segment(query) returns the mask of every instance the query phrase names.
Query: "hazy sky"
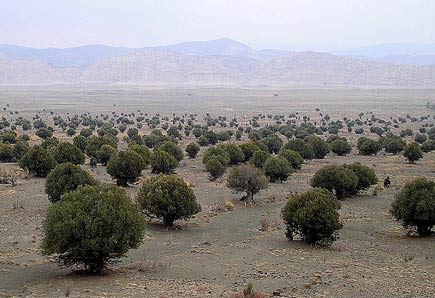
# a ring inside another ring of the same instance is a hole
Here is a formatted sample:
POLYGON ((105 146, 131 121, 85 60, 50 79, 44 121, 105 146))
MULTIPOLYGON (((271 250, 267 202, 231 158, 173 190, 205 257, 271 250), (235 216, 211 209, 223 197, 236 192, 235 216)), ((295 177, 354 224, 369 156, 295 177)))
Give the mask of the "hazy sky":
POLYGON ((38 47, 67 47, 88 44, 100 44, 136 47, 170 44, 184 41, 216 39, 226 37, 240 41, 257 48, 307 49, 320 50, 337 50, 381 43, 406 42, 435 43, 435 0, 228 0, 0 0, 0 43, 6 43, 38 47))

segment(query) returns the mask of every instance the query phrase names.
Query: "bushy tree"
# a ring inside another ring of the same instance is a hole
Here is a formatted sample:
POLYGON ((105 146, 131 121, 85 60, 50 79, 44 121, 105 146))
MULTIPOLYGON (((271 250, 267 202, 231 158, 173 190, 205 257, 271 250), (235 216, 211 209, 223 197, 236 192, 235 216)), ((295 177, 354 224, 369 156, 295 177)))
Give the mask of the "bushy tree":
POLYGON ((312 244, 329 245, 338 238, 338 232, 342 227, 339 216, 340 203, 331 192, 324 189, 312 189, 307 192, 290 197, 284 209, 282 215, 287 227, 286 237, 291 241, 295 235, 299 235, 307 243, 312 244))
POLYGON ((224 148, 215 146, 214 147, 208 148, 205 152, 203 158, 203 163, 206 164, 210 159, 214 158, 218 160, 221 164, 225 166, 229 165, 230 161, 230 157, 228 153, 229 152, 226 152, 224 148))
POLYGON ((264 164, 269 157, 271 156, 268 152, 261 150, 256 150, 253 155, 249 161, 251 164, 258 168, 263 168, 264 164))
POLYGON ((113 187, 105 187, 85 186, 64 195, 61 201, 48 207, 46 218, 43 225, 44 235, 41 247, 44 255, 54 255, 63 266, 79 266, 92 273, 99 273, 110 263, 125 255, 129 249, 137 248, 143 240, 144 226, 144 217, 122 189, 113 187))
POLYGON ((414 227, 416 227, 417 231, 420 236, 429 236, 433 227, 435 224, 435 183, 425 178, 417 178, 412 181, 407 183, 399 193, 397 194, 395 199, 392 204, 391 211, 392 215, 407 229, 414 227))
POLYGON ((314 156, 314 150, 313 146, 309 143, 305 143, 303 140, 299 139, 295 139, 291 140, 283 146, 282 150, 287 149, 292 150, 297 152, 305 159, 312 159, 314 156))
POLYGON ((51 170, 56 166, 56 161, 50 152, 49 152, 41 146, 35 145, 23 156, 19 162, 20 167, 27 170, 32 174, 36 176, 42 177, 46 177, 51 170))
POLYGON ((408 159, 409 163, 414 163, 420 159, 423 158, 423 153, 421 149, 421 146, 417 143, 412 143, 408 145, 407 145, 403 154, 405 158, 406 157, 408 159))
POLYGON ((63 163, 58 165, 48 174, 45 186, 45 191, 48 195, 48 198, 50 202, 54 203, 60 200, 61 196, 66 193, 76 190, 79 186, 90 185, 96 185, 97 183, 92 177, 89 173, 83 170, 78 166, 71 163, 63 163))
POLYGON ((151 152, 146 146, 138 144, 131 144, 130 146, 129 144, 128 150, 132 150, 139 154, 142 157, 144 164, 145 167, 150 164, 151 152))
POLYGON ((382 142, 386 152, 389 153, 397 154, 404 150, 405 146, 406 148, 406 143, 398 136, 390 136, 383 139, 383 142, 382 142))
POLYGON ((242 165, 232 169, 227 179, 227 186, 232 189, 238 192, 245 192, 249 201, 253 201, 253 196, 263 189, 267 189, 267 179, 261 170, 250 165, 242 165))
POLYGON ((358 182, 358 176, 351 170, 342 166, 334 165, 328 165, 318 170, 315 174, 311 181, 311 186, 315 187, 324 188, 334 193, 339 200, 344 199, 346 195, 349 195, 355 193, 357 188, 358 182))
POLYGON ((431 140, 427 140, 429 141, 424 142, 421 147, 421 150, 426 153, 430 152, 434 150, 435 150, 435 141, 431 140))
POLYGON ((42 139, 47 139, 47 138, 52 136, 53 134, 53 132, 47 128, 42 128, 38 129, 35 133, 35 135, 41 138, 42 139))
POLYGON ((87 139, 81 135, 78 135, 73 138, 73 144, 77 146, 82 152, 86 152, 85 151, 87 144, 87 139))
POLYGON ((350 153, 352 149, 351 145, 347 142, 347 140, 343 138, 340 138, 335 140, 330 143, 331 151, 335 153, 340 156, 342 156, 350 153))
POLYGON ((30 150, 30 147, 27 142, 22 141, 18 141, 14 146, 12 149, 12 152, 13 160, 18 161, 30 150))
POLYGON ((74 164, 83 164, 85 160, 85 156, 83 152, 76 146, 74 144, 68 143, 64 142, 66 143, 61 143, 56 146, 53 152, 53 156, 58 163, 61 163, 70 162, 74 164))
POLYGON ((282 182, 286 181, 293 171, 288 161, 281 157, 277 157, 271 156, 265 161, 264 165, 264 169, 265 175, 269 178, 271 183, 278 181, 282 182))
POLYGON ((97 162, 99 162, 103 165, 107 165, 112 155, 117 153, 117 149, 116 149, 110 145, 104 144, 106 145, 104 145, 96 151, 96 156, 97 162))
POLYGON ((13 158, 12 150, 12 146, 10 144, 6 143, 0 143, 0 162, 11 162, 13 158))
POLYGON ((358 178, 358 182, 355 191, 351 194, 356 194, 361 191, 369 188, 369 187, 378 183, 378 179, 376 175, 374 170, 371 168, 358 162, 348 165, 344 165, 344 167, 351 170, 358 178))
POLYGON ((189 157, 193 159, 195 158, 200 150, 200 146, 196 143, 191 143, 187 145, 186 150, 185 150, 189 157))
POLYGON ((144 167, 143 159, 136 152, 129 150, 125 151, 121 151, 116 154, 113 154, 107 165, 107 172, 112 178, 116 179, 117 185, 122 186, 126 186, 130 183, 135 182, 140 175, 142 170, 144 167))
POLYGON ((156 150, 166 152, 172 156, 179 162, 184 158, 184 156, 183 152, 175 143, 170 141, 166 141, 156 147, 156 150))
POLYGON ((381 144, 377 141, 372 139, 364 138, 366 137, 362 137, 358 139, 358 143, 357 147, 359 151, 359 154, 368 156, 372 155, 376 155, 382 148, 381 144))
POLYGON ((256 143, 252 142, 246 142, 248 143, 243 143, 239 145, 239 146, 243 153, 245 162, 249 161, 255 152, 260 149, 256 143))
POLYGON ((162 173, 163 174, 169 174, 178 166, 178 162, 173 156, 166 152, 157 150, 158 151, 155 151, 151 154, 150 163, 152 167, 152 172, 158 174, 162 173))
POLYGON ((280 150, 283 144, 283 142, 279 136, 275 134, 274 134, 267 136, 263 141, 266 146, 267 146, 269 153, 277 154, 280 150))
POLYGON ((206 167, 207 172, 209 172, 210 176, 210 180, 215 180, 223 175, 226 169, 226 168, 219 160, 215 158, 210 158, 205 165, 206 167))
POLYGON ((228 144, 223 144, 218 146, 218 148, 222 148, 222 150, 228 154, 229 158, 229 164, 231 165, 235 165, 240 163, 244 161, 244 156, 243 152, 240 147, 235 144, 231 143, 226 143, 228 144))
POLYGON ((159 176, 148 178, 143 184, 139 192, 138 199, 142 209, 144 210, 147 215, 161 219, 165 225, 171 226, 176 221, 180 219, 187 219, 201 211, 200 205, 196 202, 196 198, 194 192, 183 180, 183 179, 175 175, 159 175, 159 176))
POLYGON ((322 159, 330 152, 330 148, 327 142, 326 142, 321 138, 317 136, 313 135, 308 135, 310 136, 305 137, 304 141, 306 144, 310 144, 313 149, 314 157, 314 158, 318 159, 322 159))
POLYGON ((292 150, 286 149, 280 151, 279 156, 287 160, 290 164, 293 169, 301 169, 301 165, 302 165, 304 161, 301 155, 297 152, 292 150))

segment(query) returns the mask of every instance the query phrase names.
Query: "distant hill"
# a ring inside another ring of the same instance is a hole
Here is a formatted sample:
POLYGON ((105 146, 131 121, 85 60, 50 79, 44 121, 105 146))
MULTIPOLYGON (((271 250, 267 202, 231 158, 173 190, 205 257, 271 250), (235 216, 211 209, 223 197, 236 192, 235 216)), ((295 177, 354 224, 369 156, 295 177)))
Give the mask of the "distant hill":
POLYGON ((255 50, 241 43, 227 39, 220 39, 211 41, 190 42, 167 46, 136 49, 95 45, 64 49, 36 49, 6 45, 0 46, 0 84, 78 83, 93 83, 97 82, 112 83, 163 84, 213 84, 240 85, 323 86, 379 86, 402 87, 435 87, 435 66, 421 66, 387 63, 378 57, 358 58, 314 52, 294 52, 275 50, 255 50))

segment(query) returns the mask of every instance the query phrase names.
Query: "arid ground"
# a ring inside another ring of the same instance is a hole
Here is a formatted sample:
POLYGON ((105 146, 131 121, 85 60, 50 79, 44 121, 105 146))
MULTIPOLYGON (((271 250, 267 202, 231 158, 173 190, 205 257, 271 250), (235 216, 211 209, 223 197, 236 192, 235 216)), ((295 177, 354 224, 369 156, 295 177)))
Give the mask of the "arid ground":
MULTIPOLYGON (((144 243, 101 276, 88 276, 72 270, 60 268, 48 258, 41 256, 38 247, 43 234, 41 225, 49 202, 44 191, 45 179, 35 178, 21 179, 16 187, 0 186, 0 296, 11 297, 206 297, 225 297, 252 282, 254 288, 270 295, 287 297, 433 297, 435 292, 435 238, 410 236, 390 215, 389 210, 392 200, 404 183, 417 176, 435 179, 435 152, 429 153, 415 164, 408 164, 403 156, 381 153, 376 156, 359 156, 355 148, 349 156, 339 157, 331 153, 324 159, 308 161, 284 183, 270 183, 268 189, 257 196, 255 205, 247 206, 238 200, 241 195, 233 193, 226 187, 225 176, 211 183, 201 161, 204 148, 196 159, 185 158, 175 172, 191 183, 203 211, 192 220, 179 223, 175 229, 168 229, 154 222, 147 223, 144 243), (374 168, 381 182, 387 175, 391 178, 392 188, 379 190, 375 196, 372 189, 362 195, 344 200, 340 212, 344 226, 337 241, 330 248, 312 247, 300 241, 288 241, 285 236, 285 227, 281 217, 281 210, 290 194, 310 189, 309 181, 317 169, 328 164, 350 163, 360 161, 374 168), (226 211, 223 205, 226 200, 232 200, 235 205, 234 211, 226 211)), ((38 112, 60 114, 90 112, 94 113, 133 112, 139 109, 150 114, 168 115, 186 113, 222 115, 250 118, 258 113, 287 114, 298 112, 302 115, 317 116, 316 107, 333 118, 354 117, 361 112, 372 112, 385 119, 407 115, 416 116, 433 115, 435 111, 426 107, 427 101, 435 101, 435 90, 333 89, 305 89, 283 90, 263 88, 194 88, 190 89, 111 85, 0 87, 0 106, 29 115, 38 112)), ((100 181, 112 181, 102 165, 93 170, 84 165, 100 181)), ((343 130, 342 134, 356 146, 357 137, 343 130)), ((141 183, 126 189, 134 198, 141 183)), ((0 164, 2 168, 18 168, 17 164, 0 164)), ((195 139, 191 136, 182 140, 182 146, 195 139)), ((151 170, 143 171, 143 177, 151 176, 151 170)))

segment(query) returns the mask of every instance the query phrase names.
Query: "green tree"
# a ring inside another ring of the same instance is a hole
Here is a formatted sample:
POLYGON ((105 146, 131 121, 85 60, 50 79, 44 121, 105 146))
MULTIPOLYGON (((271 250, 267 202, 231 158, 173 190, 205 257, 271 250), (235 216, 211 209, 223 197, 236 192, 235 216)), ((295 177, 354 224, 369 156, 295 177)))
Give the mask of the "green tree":
POLYGON ((243 152, 239 146, 235 144, 231 143, 226 143, 228 144, 223 144, 218 146, 218 148, 220 148, 228 154, 229 158, 229 164, 231 165, 235 165, 240 163, 244 161, 244 156, 243 152))
POLYGON ((260 149, 255 142, 248 142, 247 143, 243 143, 239 145, 239 146, 243 153, 245 162, 249 161, 255 152, 260 149))
POLYGON ((40 137, 40 138, 45 140, 46 139, 49 137, 52 137, 53 133, 52 131, 46 128, 41 128, 39 129, 35 132, 36 137, 37 136, 40 137))
POLYGON ((58 163, 61 163, 70 162, 74 164, 83 164, 85 161, 85 156, 83 152, 76 146, 74 144, 68 143, 64 142, 66 143, 61 143, 57 145, 53 152, 53 156, 58 163))
POLYGON ((187 145, 186 150, 185 150, 189 157, 193 159, 195 158, 200 150, 200 148, 198 144, 196 143, 191 143, 187 145))
POLYGON ((297 152, 292 150, 286 149, 280 151, 279 156, 287 160, 290 164, 293 169, 301 169, 301 165, 302 165, 304 161, 301 155, 297 152))
POLYGON ((150 164, 151 152, 146 146, 138 144, 131 144, 130 146, 129 144, 128 150, 132 150, 139 154, 142 158, 144 162, 144 165, 145 167, 149 165, 150 164))
POLYGON ((269 181, 273 183, 277 181, 283 182, 286 181, 293 171, 288 161, 281 157, 277 157, 271 156, 265 161, 264 166, 264 171, 266 176, 271 180, 269 181))
POLYGON ((249 201, 252 202, 254 201, 253 196, 262 190, 268 188, 267 179, 261 170, 250 165, 242 165, 232 169, 227 179, 227 187, 231 188, 238 192, 245 192, 249 201))
POLYGON ((92 177, 89 173, 83 170, 78 166, 68 162, 69 163, 63 163, 58 165, 48 174, 45 186, 45 191, 48 195, 48 198, 50 202, 54 203, 60 200, 61 196, 66 193, 76 190, 79 186, 90 185, 97 185, 97 183, 92 177))
POLYGON ((226 168, 219 160, 215 158, 210 158, 205 165, 206 167, 207 172, 209 172, 210 176, 209 175, 211 181, 215 180, 223 175, 226 169, 226 168))
POLYGON ((256 151, 255 151, 249 162, 256 167, 262 169, 264 166, 264 164, 269 157, 272 156, 267 152, 262 150, 258 150, 256 151))
POLYGON ((44 236, 41 247, 43 255, 53 255, 57 258, 59 263, 65 266, 79 266, 91 273, 99 273, 111 262, 124 256, 129 249, 137 248, 143 240, 144 228, 144 217, 122 189, 114 187, 104 187, 86 186, 80 187, 75 191, 65 194, 59 202, 48 207, 46 217, 43 224, 44 236))
POLYGON ((157 150, 158 151, 154 151, 151 155, 150 161, 152 168, 152 172, 158 174, 162 173, 163 174, 168 174, 172 173, 174 169, 178 166, 178 162, 173 156, 166 152, 157 150))
POLYGON ((285 144, 281 150, 286 149, 292 150, 297 152, 305 159, 312 159, 314 156, 314 149, 310 143, 305 143, 303 140, 299 139, 292 139, 294 140, 290 140, 287 144, 285 144))
POLYGON ((284 209, 282 215, 287 227, 286 237, 292 241, 295 235, 300 235, 305 242, 312 244, 329 245, 338 238, 338 232, 343 226, 340 221, 338 211, 340 208, 340 204, 333 194, 324 189, 312 189, 307 192, 290 197, 284 209))
POLYGON ((402 151, 403 151, 406 146, 406 143, 398 136, 393 136, 395 135, 387 137, 383 140, 383 145, 385 149, 386 152, 389 153, 397 154, 402 151))
POLYGON ((335 140, 330 143, 331 151, 337 154, 337 155, 342 156, 350 153, 352 149, 351 145, 348 143, 346 139, 340 138, 335 140))
POLYGON ((420 159, 423 158, 423 153, 421 149, 421 146, 417 143, 412 143, 407 146, 406 147, 403 155, 408 159, 409 163, 414 163, 420 159))
POLYGON ((12 147, 10 144, 6 143, 0 143, 0 162, 11 162, 13 158, 12 147))
POLYGON ((358 162, 348 165, 345 164, 344 167, 351 170, 358 178, 358 182, 355 190, 353 194, 356 194, 361 191, 369 188, 369 187, 378 183, 378 179, 376 175, 374 170, 365 165, 362 164, 358 162))
POLYGON ((310 136, 305 137, 304 142, 307 144, 311 145, 312 149, 313 147, 314 158, 318 159, 322 159, 330 152, 330 148, 327 142, 325 141, 321 138, 317 136, 313 135, 308 135, 310 136))
POLYGON ((27 142, 22 141, 18 141, 14 146, 12 149, 12 154, 13 158, 15 161, 19 161, 30 149, 30 147, 27 142))
POLYGON ((184 158, 184 155, 182 150, 174 143, 170 141, 166 141, 156 147, 156 150, 166 152, 172 156, 179 162, 184 158))
POLYGON ((372 155, 376 155, 382 148, 381 144, 377 141, 372 139, 364 138, 366 137, 360 137, 358 141, 358 145, 357 147, 359 151, 359 154, 368 156, 372 155))
POLYGON ((135 182, 140 175, 143 168, 144 168, 143 159, 136 152, 129 150, 125 151, 121 151, 116 154, 113 154, 107 165, 107 172, 112 178, 116 180, 117 185, 122 186, 126 186, 130 183, 135 182))
POLYGON ((175 175, 159 175, 159 176, 148 178, 143 184, 139 192, 138 201, 147 215, 160 219, 168 226, 172 226, 174 222, 180 219, 187 219, 201 211, 200 205, 196 202, 196 198, 193 191, 183 180, 183 179, 175 175))
POLYGON ((27 170, 32 174, 36 176, 42 177, 46 177, 51 170, 56 166, 56 161, 50 152, 49 152, 41 146, 35 145, 23 156, 19 162, 20 167, 27 170))
POLYGON ((406 228, 416 227, 417 231, 420 236, 429 236, 433 227, 435 224, 435 183, 425 178, 415 178, 413 181, 406 183, 402 190, 397 194, 395 199, 392 204, 391 211, 392 215, 406 228))
POLYGON ((106 145, 101 146, 101 148, 96 151, 96 156, 97 162, 99 162, 103 165, 107 165, 112 156, 112 155, 117 153, 117 149, 116 149, 110 145, 104 144, 106 145))
POLYGON ((73 144, 77 146, 82 152, 86 152, 85 151, 87 144, 87 139, 84 137, 80 135, 73 137, 73 144))
POLYGON ((324 188, 334 193, 339 200, 344 199, 348 195, 353 194, 357 191, 358 181, 358 176, 351 170, 347 168, 341 166, 333 165, 325 166, 317 171, 311 181, 311 186, 315 187, 324 188))

